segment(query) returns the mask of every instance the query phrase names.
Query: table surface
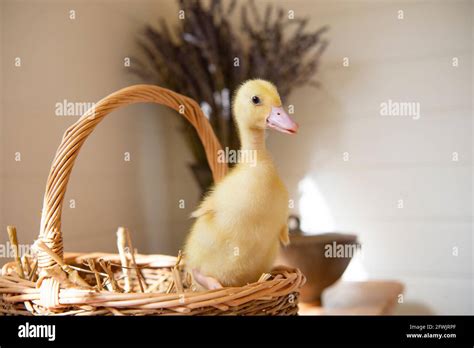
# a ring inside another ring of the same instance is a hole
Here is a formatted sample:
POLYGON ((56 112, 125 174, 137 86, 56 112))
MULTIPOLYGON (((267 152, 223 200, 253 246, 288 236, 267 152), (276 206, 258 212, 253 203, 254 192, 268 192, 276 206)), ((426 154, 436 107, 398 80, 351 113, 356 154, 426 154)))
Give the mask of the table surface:
POLYGON ((389 280, 371 280, 369 281, 340 281, 325 290, 322 295, 321 302, 307 303, 303 302, 299 304, 300 309, 298 313, 301 315, 392 315, 398 302, 399 297, 403 292, 404 288, 403 284, 397 281, 389 280))

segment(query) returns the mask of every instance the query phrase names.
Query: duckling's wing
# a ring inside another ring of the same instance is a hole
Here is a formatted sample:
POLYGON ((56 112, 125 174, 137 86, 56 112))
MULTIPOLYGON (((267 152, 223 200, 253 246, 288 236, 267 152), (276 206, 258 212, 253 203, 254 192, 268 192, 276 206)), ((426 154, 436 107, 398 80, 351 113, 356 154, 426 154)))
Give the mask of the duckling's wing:
POLYGON ((285 224, 280 231, 280 235, 279 236, 281 243, 285 246, 289 245, 290 243, 289 235, 288 226, 289 225, 285 224))
POLYGON ((204 215, 209 214, 213 214, 215 213, 214 204, 213 205, 214 200, 209 196, 203 201, 198 209, 194 211, 191 215, 192 218, 198 218, 204 215))

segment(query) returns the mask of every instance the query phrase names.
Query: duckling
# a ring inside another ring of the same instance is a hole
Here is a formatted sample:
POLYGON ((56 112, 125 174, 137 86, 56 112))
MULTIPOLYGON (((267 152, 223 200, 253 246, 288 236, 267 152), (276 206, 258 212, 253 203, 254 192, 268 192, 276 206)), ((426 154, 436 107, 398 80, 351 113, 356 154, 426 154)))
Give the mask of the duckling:
POLYGON ((286 246, 289 242, 287 222, 288 214, 288 191, 279 176, 265 145, 266 129, 271 128, 287 134, 296 134, 298 126, 284 111, 280 97, 275 86, 267 81, 257 79, 245 82, 238 90, 234 98, 233 113, 237 126, 241 143, 240 153, 251 152, 254 156, 240 156, 244 158, 256 158, 256 161, 241 161, 217 184, 192 215, 196 219, 187 238, 184 249, 184 261, 186 269, 192 276, 193 282, 198 288, 213 289, 225 286, 241 286, 258 280, 262 273, 270 271, 281 243, 286 246))

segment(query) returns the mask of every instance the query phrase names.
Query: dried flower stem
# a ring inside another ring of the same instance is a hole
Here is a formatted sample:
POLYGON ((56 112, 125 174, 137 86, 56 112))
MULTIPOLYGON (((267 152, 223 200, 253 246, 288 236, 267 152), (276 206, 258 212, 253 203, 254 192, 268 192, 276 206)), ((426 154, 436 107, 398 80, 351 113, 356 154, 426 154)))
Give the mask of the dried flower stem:
POLYGON ((102 284, 99 273, 96 269, 94 259, 87 259, 87 264, 92 272, 94 273, 95 278, 97 287, 100 292, 103 289, 102 284))
POLYGON ((127 240, 126 233, 126 229, 120 226, 117 231, 117 245, 121 262, 122 270, 124 277, 124 283, 125 281, 124 288, 125 292, 130 292, 131 288, 130 283, 130 276, 129 261, 127 257, 126 250, 127 240))
POLYGON ((144 292, 143 277, 135 259, 135 251, 133 247, 130 235, 128 229, 125 229, 125 235, 128 246, 130 252, 131 258, 132 263, 136 271, 137 278, 138 282, 141 292, 144 292))
POLYGON ((109 281, 113 291, 118 292, 122 292, 122 290, 119 286, 117 282, 111 269, 110 263, 109 262, 102 259, 98 261, 103 270, 107 273, 109 281))
POLYGON ((17 272, 19 276, 23 279, 25 279, 25 276, 19 253, 19 250, 17 238, 17 234, 16 227, 14 226, 7 226, 7 231, 9 238, 11 245, 12 243, 13 250, 15 255, 14 256, 17 267, 17 272))

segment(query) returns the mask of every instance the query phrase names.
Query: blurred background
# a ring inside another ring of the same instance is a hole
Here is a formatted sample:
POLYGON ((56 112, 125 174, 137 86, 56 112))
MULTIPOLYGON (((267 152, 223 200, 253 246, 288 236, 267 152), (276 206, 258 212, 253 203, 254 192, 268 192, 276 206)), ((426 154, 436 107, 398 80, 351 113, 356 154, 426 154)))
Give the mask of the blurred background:
MULTIPOLYGON (((314 32, 327 26, 319 42, 328 42, 313 73, 317 87, 304 83, 291 89, 284 102, 294 108, 293 118, 300 124, 300 132, 294 138, 270 131, 267 143, 294 202, 292 213, 301 216, 301 230, 307 233, 342 232, 356 234, 362 250, 352 261, 342 279, 348 281, 395 280, 403 284, 404 292, 395 312, 410 314, 474 314, 472 172, 472 62, 473 3, 469 1, 326 1, 317 0, 262 1, 254 4, 263 15, 268 3, 285 10, 285 17, 292 12, 296 19, 307 18, 307 31, 314 32), (382 104, 391 102, 414 102, 420 109, 416 115, 383 115, 382 104)), ((0 214, 0 244, 7 244, 6 225, 17 226, 20 243, 32 243, 38 233, 44 189, 51 162, 64 132, 80 115, 60 115, 58 103, 94 103, 117 89, 145 81, 136 71, 148 59, 140 41, 147 26, 159 29, 161 18, 171 27, 181 25, 179 2, 162 0, 92 1, 1 1, 1 5, 0 214)), ((196 155, 189 146, 179 115, 163 107, 149 104, 131 106, 116 111, 99 126, 85 144, 74 168, 63 208, 63 230, 65 251, 116 251, 115 232, 118 226, 129 226, 136 248, 142 253, 177 254, 192 223, 189 216, 199 201, 202 189, 190 165, 196 163, 196 155)), ((251 50, 241 27, 242 17, 239 9, 227 17, 247 51, 251 50)), ((238 8, 250 6, 248 1, 237 1, 238 8)), ((271 59, 248 64, 268 64, 271 71, 271 59)), ((11 259, 2 256, 0 265, 11 259)))

